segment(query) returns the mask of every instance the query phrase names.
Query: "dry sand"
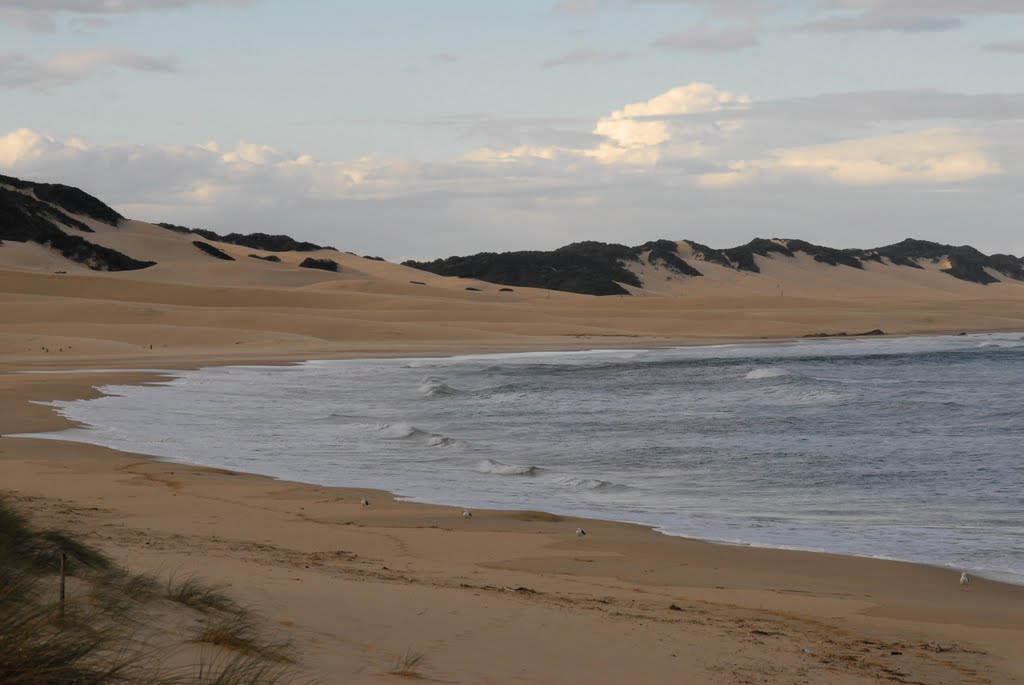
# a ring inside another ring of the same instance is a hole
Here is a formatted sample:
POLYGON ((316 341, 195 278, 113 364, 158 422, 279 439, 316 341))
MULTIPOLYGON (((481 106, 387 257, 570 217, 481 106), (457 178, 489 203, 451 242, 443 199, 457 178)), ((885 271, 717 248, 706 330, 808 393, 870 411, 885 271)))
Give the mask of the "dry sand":
POLYGON ((1024 289, 1015 284, 979 287, 936 272, 856 274, 817 264, 770 259, 756 288, 747 274, 722 274, 655 297, 596 298, 524 289, 502 294, 495 285, 448 279, 343 254, 324 253, 342 263, 343 275, 295 268, 299 254, 278 265, 247 258, 253 250, 225 245, 240 261, 219 263, 196 252, 183 237, 134 222, 116 232, 98 225, 95 240, 162 265, 139 273, 95 274, 40 249, 11 244, 0 245, 0 433, 0 488, 42 521, 78 531, 132 569, 196 572, 231 585, 233 593, 263 611, 301 650, 300 668, 327 683, 400 681, 387 673, 397 655, 410 648, 426 655, 418 669, 425 678, 452 683, 1024 683, 1024 588, 979 580, 962 593, 955 572, 916 565, 829 555, 721 546, 660 535, 642 527, 524 512, 478 512, 468 521, 451 508, 396 502, 388 494, 288 483, 250 475, 170 464, 87 445, 8 437, 13 433, 59 429, 65 421, 34 401, 90 396, 101 384, 145 382, 155 376, 139 373, 18 373, 29 369, 182 368, 209 364, 353 356, 664 345, 879 329, 895 334, 1024 329, 1024 289), (582 541, 572 533, 579 524, 589 532, 582 541))

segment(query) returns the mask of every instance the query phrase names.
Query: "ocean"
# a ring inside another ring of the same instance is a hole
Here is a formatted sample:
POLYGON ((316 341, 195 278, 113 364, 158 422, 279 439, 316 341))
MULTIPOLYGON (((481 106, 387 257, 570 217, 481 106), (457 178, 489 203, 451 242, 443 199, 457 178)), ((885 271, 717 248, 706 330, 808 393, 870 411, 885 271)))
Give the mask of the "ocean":
POLYGON ((1024 334, 995 334, 946 337, 819 339, 794 342, 641 350, 476 355, 436 358, 313 361, 289 366, 232 366, 173 372, 173 380, 150 386, 107 385, 98 399, 53 403, 62 414, 87 426, 44 436, 88 442, 190 464, 206 465, 316 484, 386 489, 410 500, 473 508, 539 509, 555 513, 649 524, 666 533, 734 544, 823 551, 930 563, 1024 585, 1024 334))

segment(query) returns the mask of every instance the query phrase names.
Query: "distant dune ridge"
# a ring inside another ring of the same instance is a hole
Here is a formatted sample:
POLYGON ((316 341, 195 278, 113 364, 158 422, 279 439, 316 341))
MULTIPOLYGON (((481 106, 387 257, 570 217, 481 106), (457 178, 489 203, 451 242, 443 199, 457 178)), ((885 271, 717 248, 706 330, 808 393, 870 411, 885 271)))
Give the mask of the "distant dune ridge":
POLYGON ((720 250, 689 240, 654 240, 634 247, 591 241, 578 242, 550 251, 490 252, 426 261, 406 261, 401 266, 373 257, 362 257, 280 234, 220 234, 209 230, 128 220, 100 200, 79 189, 59 184, 33 182, 0 175, 0 243, 43 246, 44 250, 24 248, 17 256, 0 248, 0 265, 26 270, 61 271, 80 265, 94 271, 129 271, 162 267, 160 280, 203 281, 197 270, 177 271, 169 266, 202 261, 202 269, 219 268, 216 282, 227 284, 263 284, 260 274, 271 274, 269 285, 310 285, 310 278, 363 278, 404 283, 422 283, 426 271, 441 277, 430 284, 477 294, 489 284, 591 295, 706 296, 730 289, 747 293, 782 294, 787 290, 815 294, 823 287, 840 288, 849 298, 870 291, 886 292, 895 285, 948 290, 928 274, 941 273, 969 284, 1024 283, 1024 258, 1004 254, 986 255, 971 246, 953 246, 912 239, 873 249, 837 249, 797 239, 755 239, 745 245, 720 250), (322 275, 286 278, 279 267, 311 267, 322 275), (261 272, 240 265, 239 257, 254 257, 242 260, 261 272), (469 286, 455 279, 476 279, 469 286), (275 254, 251 254, 252 249, 275 254), (367 262, 381 262, 379 267, 369 267, 367 262), (68 262, 54 261, 58 254, 68 262), (858 271, 866 278, 851 276, 858 271))
POLYGON ((951 246, 922 240, 908 239, 896 244, 872 249, 836 249, 797 239, 755 239, 745 245, 726 249, 716 249, 688 240, 656 240, 634 247, 596 242, 578 242, 552 251, 488 252, 427 262, 405 261, 404 265, 446 276, 467 277, 505 285, 536 287, 595 295, 632 294, 625 286, 644 288, 647 284, 641 273, 645 265, 660 267, 672 278, 693 278, 705 276, 697 264, 712 264, 738 271, 762 273, 755 257, 794 257, 801 253, 824 265, 864 270, 865 262, 924 270, 924 262, 940 265, 941 271, 962 280, 985 285, 1001 281, 999 276, 1024 282, 1024 258, 1000 254, 988 256, 969 246, 951 246))

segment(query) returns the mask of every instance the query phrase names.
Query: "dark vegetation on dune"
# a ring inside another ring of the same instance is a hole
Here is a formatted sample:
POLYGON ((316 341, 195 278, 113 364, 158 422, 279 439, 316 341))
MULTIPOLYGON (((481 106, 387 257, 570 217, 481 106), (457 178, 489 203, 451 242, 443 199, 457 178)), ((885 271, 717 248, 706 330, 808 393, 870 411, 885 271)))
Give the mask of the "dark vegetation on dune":
MULTIPOLYGON (((954 246, 913 239, 874 249, 837 249, 800 240, 756 238, 745 245, 720 250, 688 240, 682 241, 693 255, 681 256, 677 242, 657 239, 634 247, 586 240, 549 251, 490 252, 426 261, 407 261, 402 264, 440 275, 477 279, 501 285, 541 288, 594 295, 629 295, 628 287, 644 287, 637 272, 645 263, 679 277, 698 278, 704 274, 694 263, 700 262, 752 273, 760 273, 759 260, 793 258, 802 253, 827 266, 864 269, 866 263, 923 269, 925 263, 949 262, 942 271, 958 279, 985 285, 1007 279, 1024 281, 1024 258, 1003 254, 986 255, 971 246, 954 246)), ((0 175, 0 241, 36 242, 94 270, 117 271, 147 268, 156 262, 138 260, 65 231, 93 233, 93 228, 71 215, 86 216, 116 227, 123 217, 101 201, 79 189, 65 185, 33 182, 0 175)), ((221 235, 207 230, 162 223, 162 228, 215 241, 270 252, 332 250, 336 248, 296 240, 286 235, 261 233, 221 235)), ((299 266, 336 272, 341 269, 335 260, 307 258, 299 266)), ((213 245, 197 240, 192 243, 206 253, 223 260, 234 259, 213 245)), ((278 257, 251 254, 252 258, 280 262, 278 257)), ((379 257, 366 255, 365 260, 384 261, 379 257)))
POLYGON ((226 261, 236 261, 233 257, 216 247, 202 241, 197 240, 192 242, 193 245, 203 252, 218 259, 226 261))
POLYGON ((265 637, 266 623, 218 588, 191 576, 162 580, 156 576, 134 574, 114 564, 105 554, 63 531, 36 528, 0 494, 0 683, 15 685, 257 685, 296 682, 288 665, 292 658, 289 643, 265 637), (168 667, 166 657, 169 652, 192 656, 193 662, 179 658, 180 666, 168 667), (67 575, 65 599, 59 597, 61 558, 67 575))
POLYGON ((335 260, 327 259, 305 258, 299 265, 300 267, 324 270, 326 271, 337 272, 340 270, 339 264, 335 260))
POLYGON ((91 229, 48 203, 35 199, 24 193, 0 187, 0 239, 18 242, 34 242, 52 249, 66 258, 98 271, 121 271, 142 269, 154 265, 155 262, 137 260, 115 250, 92 243, 78 235, 66 233, 58 224, 68 225, 81 231, 91 233, 91 229))
POLYGON ((21 190, 28 190, 33 191, 38 199, 56 205, 67 212, 86 216, 116 227, 124 217, 95 197, 77 188, 60 184, 42 183, 27 181, 8 176, 0 175, 0 185, 6 185, 21 190))
MULTIPOLYGON (((629 294, 624 285, 640 287, 641 281, 630 268, 639 266, 645 261, 681 276, 700 277, 702 272, 681 256, 676 243, 668 240, 656 240, 634 247, 596 242, 579 242, 552 251, 488 252, 425 262, 405 261, 404 265, 442 275, 477 279, 503 285, 534 287, 595 295, 629 294)), ((745 245, 724 249, 716 249, 691 241, 682 241, 693 253, 692 261, 710 263, 741 271, 760 273, 757 258, 792 258, 801 252, 828 266, 862 269, 867 261, 923 269, 921 261, 949 260, 950 265, 942 271, 959 279, 981 284, 999 282, 988 270, 1000 273, 1010 279, 1024 280, 1024 258, 999 254, 988 256, 969 246, 952 246, 926 241, 908 239, 896 244, 872 249, 839 249, 817 245, 798 239, 772 239, 756 238, 745 245)))
POLYGON ((639 287, 641 283, 638 277, 624 266, 624 262, 635 260, 638 248, 630 248, 623 245, 587 241, 569 245, 550 252, 528 251, 501 253, 485 253, 464 257, 452 257, 431 262, 405 261, 404 265, 441 275, 471 278, 511 286, 534 287, 596 295, 620 295, 629 293, 620 283, 639 287))
POLYGON ((277 234, 255 233, 249 234, 231 233, 222 235, 210 230, 186 227, 168 223, 158 223, 157 226, 180 233, 198 235, 208 240, 247 247, 272 252, 279 252, 290 251, 305 252, 321 250, 328 250, 337 251, 333 247, 317 245, 309 242, 298 241, 286 235, 277 234))

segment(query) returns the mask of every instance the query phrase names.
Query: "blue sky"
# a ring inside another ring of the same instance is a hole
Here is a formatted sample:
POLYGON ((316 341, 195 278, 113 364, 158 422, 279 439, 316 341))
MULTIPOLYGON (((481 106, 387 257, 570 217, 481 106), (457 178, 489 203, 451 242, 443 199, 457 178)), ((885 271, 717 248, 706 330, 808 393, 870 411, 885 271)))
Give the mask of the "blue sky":
POLYGON ((357 2, 306 0, 0 0, 0 173, 82 186, 134 218, 233 231, 279 232, 391 258, 440 256, 486 250, 549 248, 584 238, 635 243, 657 238, 690 238, 719 247, 756 237, 797 237, 837 246, 869 247, 910 236, 978 246, 987 251, 1024 253, 1024 2, 1017 0, 441 0, 357 2))

